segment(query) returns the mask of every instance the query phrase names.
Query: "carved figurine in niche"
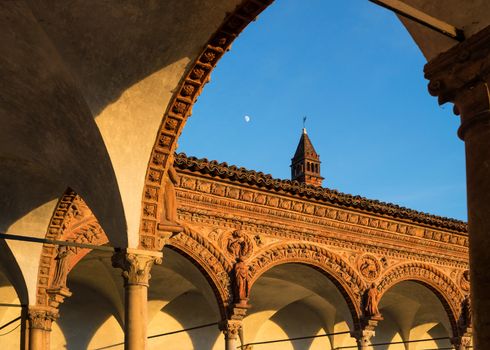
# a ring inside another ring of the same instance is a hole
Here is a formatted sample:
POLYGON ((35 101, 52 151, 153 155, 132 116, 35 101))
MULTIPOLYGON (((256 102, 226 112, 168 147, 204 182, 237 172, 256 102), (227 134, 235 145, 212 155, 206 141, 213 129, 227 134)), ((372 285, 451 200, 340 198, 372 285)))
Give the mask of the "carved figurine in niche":
POLYGON ((176 194, 175 187, 178 183, 178 176, 176 171, 173 166, 174 156, 170 155, 168 160, 169 164, 168 170, 163 180, 163 206, 161 222, 163 224, 171 224, 175 225, 177 217, 176 194))
POLYGON ((248 300, 249 294, 249 285, 250 283, 249 268, 245 262, 240 258, 239 258, 234 267, 234 290, 235 302, 241 304, 246 304, 248 300))
POLYGON ((56 257, 55 256, 56 265, 52 283, 51 286, 52 289, 62 288, 66 288, 66 283, 70 265, 71 258, 76 252, 76 248, 67 246, 58 246, 58 253, 56 257))
POLYGON ((379 293, 374 283, 373 282, 368 290, 367 290, 365 298, 366 302, 365 303, 365 312, 367 316, 371 317, 380 318, 381 314, 378 308, 379 300, 379 293))
POLYGON ((460 284, 461 289, 466 292, 469 292, 470 288, 470 275, 469 270, 465 270, 462 275, 461 277, 460 284))
POLYGON ((175 187, 178 183, 179 179, 176 171, 173 165, 174 160, 174 156, 173 154, 169 156, 168 163, 169 161, 169 167, 163 179, 163 188, 162 207, 162 211, 159 226, 158 224, 158 229, 162 231, 173 232, 181 232, 182 228, 177 222, 177 209, 176 192, 175 187))
POLYGON ((250 249, 250 245, 245 235, 242 231, 238 230, 233 232, 231 236, 228 240, 227 247, 228 252, 238 260, 249 254, 250 249))
POLYGON ((461 316, 460 321, 461 327, 464 331, 467 327, 468 328, 472 327, 472 311, 471 300, 469 295, 466 295, 462 303, 461 316))

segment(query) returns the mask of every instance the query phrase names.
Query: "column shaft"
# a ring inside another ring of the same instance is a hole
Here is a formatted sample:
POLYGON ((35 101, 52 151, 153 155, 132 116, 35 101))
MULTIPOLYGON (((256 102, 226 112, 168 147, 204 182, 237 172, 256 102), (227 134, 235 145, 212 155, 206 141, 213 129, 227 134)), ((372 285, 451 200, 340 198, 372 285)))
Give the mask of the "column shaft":
POLYGON ((125 349, 146 349, 147 345, 147 301, 148 287, 143 285, 136 285, 126 284, 125 289, 125 349))
POLYGON ((29 350, 48 350, 48 348, 46 342, 47 335, 45 335, 46 330, 35 328, 31 328, 29 334, 29 350))
MULTIPOLYGON (((467 188, 468 220, 470 236, 470 270, 472 308, 474 311, 473 326, 476 347, 484 349, 490 348, 490 300, 488 296, 490 292, 490 274, 488 268, 490 264, 490 164, 490 127, 487 122, 486 126, 482 124, 467 131, 464 138, 465 142, 467 177, 467 188)), ((490 122, 490 111, 488 111, 488 119, 490 122)))
POLYGON ((490 301, 488 297, 490 289, 490 239, 490 118, 490 25, 430 61, 425 67, 425 77, 430 80, 429 91, 432 95, 438 97, 439 104, 450 102, 454 103, 455 113, 461 116, 461 126, 458 132, 459 137, 465 141, 467 185, 468 218, 471 296, 474 345, 476 349, 490 349, 490 301))
POLYGON ((236 338, 227 338, 225 335, 225 350, 236 350, 237 346, 236 345, 236 338))
POLYGON ((162 252, 148 251, 128 248, 123 250, 118 251, 113 255, 112 260, 113 266, 123 269, 122 275, 125 282, 125 323, 124 327, 125 335, 125 350, 145 350, 147 347, 147 300, 150 275, 150 271, 154 264, 160 264, 162 261, 162 252))

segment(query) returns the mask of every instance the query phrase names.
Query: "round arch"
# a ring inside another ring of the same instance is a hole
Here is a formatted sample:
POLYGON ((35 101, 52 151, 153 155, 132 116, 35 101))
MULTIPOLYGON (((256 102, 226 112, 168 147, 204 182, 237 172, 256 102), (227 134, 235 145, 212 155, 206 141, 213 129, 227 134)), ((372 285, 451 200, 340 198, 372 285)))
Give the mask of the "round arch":
MULTIPOLYGON (((72 190, 69 187, 61 197, 56 206, 45 236, 47 239, 71 241, 95 245, 102 245, 109 242, 108 238, 93 213, 81 197, 72 190)), ((39 265, 38 276, 36 302, 37 305, 48 305, 48 297, 46 290, 51 287, 56 270, 58 251, 48 244, 43 244, 39 265)), ((92 249, 86 249, 78 248, 71 251, 69 263, 66 267, 68 271, 64 271, 65 277, 92 249)))
POLYGON ((314 268, 319 271, 331 281, 336 286, 346 302, 352 317, 353 323, 356 329, 360 327, 362 311, 361 308, 361 296, 362 292, 365 288, 365 284, 355 270, 339 256, 322 247, 316 245, 303 243, 291 243, 287 244, 282 244, 271 247, 255 256, 248 262, 250 274, 250 286, 252 287, 259 277, 272 268, 279 265, 290 263, 296 263, 306 265, 314 268))
POLYGON ((453 336, 457 336, 459 332, 457 324, 458 316, 461 311, 461 307, 464 297, 463 293, 451 279, 439 270, 427 264, 421 263, 407 263, 395 266, 389 270, 381 277, 378 285, 379 299, 389 290, 394 286, 404 281, 410 281, 418 283, 426 287, 434 293, 444 307, 451 325, 453 336))
POLYGON ((227 309, 232 299, 231 290, 231 282, 229 272, 233 267, 218 250, 213 245, 200 235, 190 230, 186 229, 185 231, 171 238, 165 246, 175 251, 187 259, 198 268, 205 278, 213 291, 215 295, 216 299, 222 319, 226 319, 227 315, 227 309))
POLYGON ((157 234, 157 222, 159 218, 145 216, 145 212, 152 211, 157 206, 157 212, 162 213, 158 199, 162 198, 163 186, 162 178, 172 164, 172 155, 176 148, 178 139, 188 118, 192 113, 192 108, 204 86, 210 79, 210 74, 220 59, 229 49, 232 43, 245 28, 264 10, 271 4, 274 0, 245 0, 233 12, 226 16, 222 24, 209 40, 195 60, 188 67, 184 75, 177 86, 164 114, 150 156, 145 177, 145 183, 143 191, 140 225, 139 231, 140 235, 139 246, 144 249, 152 249, 144 243, 151 242, 157 234))

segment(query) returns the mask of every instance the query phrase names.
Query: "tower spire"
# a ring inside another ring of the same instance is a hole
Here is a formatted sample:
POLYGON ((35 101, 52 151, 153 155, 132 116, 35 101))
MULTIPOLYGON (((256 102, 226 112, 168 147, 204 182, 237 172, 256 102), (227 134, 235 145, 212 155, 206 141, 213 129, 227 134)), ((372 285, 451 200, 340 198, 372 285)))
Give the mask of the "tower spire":
POLYGON ((320 157, 316 152, 308 135, 305 128, 306 116, 303 119, 303 129, 296 151, 291 161, 291 179, 299 182, 321 187, 323 178, 320 174, 320 157))

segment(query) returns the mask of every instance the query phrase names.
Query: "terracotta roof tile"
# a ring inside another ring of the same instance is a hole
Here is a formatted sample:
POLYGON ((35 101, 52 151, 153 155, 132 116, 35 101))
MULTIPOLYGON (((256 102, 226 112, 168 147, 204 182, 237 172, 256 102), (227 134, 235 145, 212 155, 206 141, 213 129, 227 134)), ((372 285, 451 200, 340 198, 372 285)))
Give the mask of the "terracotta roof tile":
POLYGON ((175 155, 175 168, 182 170, 186 170, 221 178, 227 180, 278 192, 284 192, 288 194, 334 205, 364 211, 397 219, 407 220, 416 223, 446 229, 463 233, 467 233, 467 224, 462 221, 421 212, 403 207, 395 204, 387 203, 376 200, 367 199, 358 195, 353 195, 342 193, 336 190, 309 185, 295 181, 276 179, 270 175, 236 166, 225 163, 219 163, 214 160, 210 161, 205 158, 199 159, 195 157, 189 157, 184 153, 180 153, 175 155))

